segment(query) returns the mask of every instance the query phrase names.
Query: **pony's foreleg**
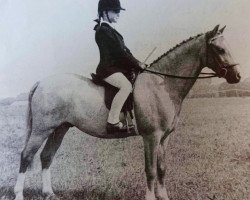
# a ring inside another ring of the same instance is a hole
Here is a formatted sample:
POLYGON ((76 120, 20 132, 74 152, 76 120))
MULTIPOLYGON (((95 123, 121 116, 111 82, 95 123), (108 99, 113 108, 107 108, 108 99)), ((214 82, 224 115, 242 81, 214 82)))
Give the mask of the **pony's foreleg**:
POLYGON ((151 135, 149 135, 143 136, 144 143, 145 159, 145 169, 147 181, 147 189, 145 199, 148 200, 156 200, 154 188, 157 175, 157 154, 159 146, 159 140, 156 133, 151 135))
POLYGON ((156 193, 156 197, 160 200, 169 200, 167 193, 165 182, 166 170, 166 160, 165 162, 166 156, 166 149, 169 138, 168 136, 165 140, 161 141, 161 142, 158 149, 157 162, 157 180, 156 193))
POLYGON ((27 170, 27 168, 31 163, 33 159, 35 154, 42 144, 47 137, 48 136, 47 134, 49 133, 39 132, 32 132, 30 137, 24 149, 21 154, 21 161, 20 166, 19 173, 16 184, 14 188, 14 191, 16 196, 15 200, 22 200, 23 198, 23 191, 25 179, 25 174, 27 170))
POLYGON ((42 176, 43 188, 42 190, 43 194, 47 195, 52 196, 54 195, 52 187, 51 180, 50 166, 55 155, 57 151, 60 146, 65 135, 69 128, 69 126, 63 125, 61 125, 55 130, 53 134, 50 135, 40 156, 42 165, 42 176))
POLYGON ((25 178, 25 172, 19 172, 19 173, 16 184, 14 188, 15 198, 15 200, 23 200, 23 190, 25 178))

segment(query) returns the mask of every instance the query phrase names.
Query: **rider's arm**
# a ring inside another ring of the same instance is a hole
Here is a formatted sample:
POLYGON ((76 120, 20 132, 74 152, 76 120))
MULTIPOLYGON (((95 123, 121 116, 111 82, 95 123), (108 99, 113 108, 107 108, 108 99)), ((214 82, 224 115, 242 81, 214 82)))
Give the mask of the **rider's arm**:
POLYGON ((130 51, 125 45, 121 45, 121 44, 111 31, 105 27, 100 29, 100 36, 105 45, 107 45, 109 49, 111 54, 118 60, 120 60, 126 64, 124 66, 127 68, 135 68, 139 70, 141 70, 142 69, 140 61, 139 61, 134 57, 130 51))

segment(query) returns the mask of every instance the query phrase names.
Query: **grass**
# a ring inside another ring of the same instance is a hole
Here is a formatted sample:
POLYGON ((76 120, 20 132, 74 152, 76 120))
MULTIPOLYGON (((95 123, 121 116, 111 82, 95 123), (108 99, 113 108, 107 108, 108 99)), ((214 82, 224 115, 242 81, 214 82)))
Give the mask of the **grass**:
MULTIPOLYGON (((180 121, 176 131, 170 137, 167 156, 168 168, 166 182, 170 200, 250 200, 250 139, 249 135, 250 113, 250 98, 225 98, 203 99, 188 99, 184 103, 180 121)), ((67 134, 62 145, 57 153, 52 166, 52 185, 59 199, 83 200, 139 200, 144 198, 146 183, 144 169, 143 145, 142 138, 136 137, 119 140, 101 140, 82 133, 73 127, 67 134)), ((25 139, 24 119, 26 106, 21 104, 5 107, 0 107, 0 182, 0 199, 5 200, 14 198, 13 188, 18 172, 20 155, 25 139)), ((27 199, 43 199, 41 192, 41 184, 40 163, 36 155, 34 170, 28 171, 24 194, 27 199)))

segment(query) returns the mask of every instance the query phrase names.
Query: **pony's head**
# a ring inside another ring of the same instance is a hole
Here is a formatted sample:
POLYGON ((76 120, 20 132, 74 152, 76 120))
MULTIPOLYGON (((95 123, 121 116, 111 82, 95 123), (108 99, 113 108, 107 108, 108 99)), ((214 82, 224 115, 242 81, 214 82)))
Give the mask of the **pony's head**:
POLYGON ((222 34, 225 28, 219 29, 219 25, 217 25, 214 29, 206 34, 207 42, 207 67, 211 68, 219 77, 222 77, 226 79, 228 83, 232 83, 231 84, 239 82, 241 78, 240 74, 237 68, 238 63, 235 63, 227 46, 225 42, 225 40, 223 34, 222 34))

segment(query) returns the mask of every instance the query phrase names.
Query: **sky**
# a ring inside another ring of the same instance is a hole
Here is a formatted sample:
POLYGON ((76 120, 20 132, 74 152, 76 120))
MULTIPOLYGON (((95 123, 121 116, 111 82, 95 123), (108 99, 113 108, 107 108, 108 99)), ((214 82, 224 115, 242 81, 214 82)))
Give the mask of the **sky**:
MULTIPOLYGON (((99 51, 94 39, 94 32, 93 28, 95 24, 93 21, 97 16, 97 10, 98 0, 0 0, 0 98, 13 97, 23 92, 28 92, 34 83, 47 77, 59 73, 76 73, 89 77, 90 72, 95 72, 96 67, 99 62, 99 51)), ((250 14, 250 0, 149 0, 121 0, 122 7, 126 8, 126 11, 121 11, 118 23, 114 26, 124 37, 125 42, 135 57, 144 62, 144 60, 154 47, 158 47, 148 61, 148 64, 172 47, 183 40, 201 33, 211 30, 218 24, 222 26, 227 25, 224 35, 229 45, 235 61, 241 64, 240 69, 243 79, 250 76, 250 56, 248 55, 250 51, 250 28, 249 24, 250 14)))

